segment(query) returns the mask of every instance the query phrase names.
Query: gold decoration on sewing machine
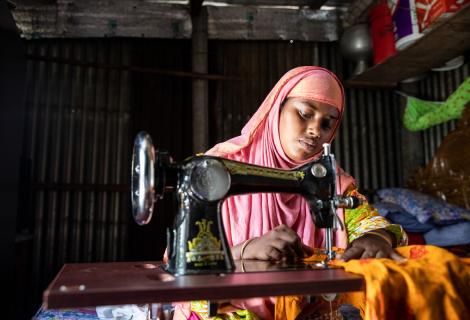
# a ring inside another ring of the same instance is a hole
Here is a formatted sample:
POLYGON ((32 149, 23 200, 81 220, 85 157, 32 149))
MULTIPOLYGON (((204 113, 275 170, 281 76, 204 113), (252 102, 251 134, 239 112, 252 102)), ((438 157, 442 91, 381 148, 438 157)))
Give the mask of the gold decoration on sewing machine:
POLYGON ((278 169, 270 169, 268 168, 245 164, 241 165, 235 162, 229 161, 223 161, 224 164, 229 171, 232 175, 236 174, 241 175, 251 175, 276 178, 286 180, 292 180, 296 181, 298 180, 302 181, 304 179, 305 173, 301 171, 282 171, 278 169))
POLYGON ((211 232, 210 228, 214 221, 208 221, 207 219, 203 219, 195 222, 199 229, 197 236, 188 242, 188 248, 189 252, 186 253, 186 263, 194 263, 195 267, 200 267, 209 265, 214 262, 224 260, 224 252, 220 249, 222 249, 221 241, 216 237, 211 232))

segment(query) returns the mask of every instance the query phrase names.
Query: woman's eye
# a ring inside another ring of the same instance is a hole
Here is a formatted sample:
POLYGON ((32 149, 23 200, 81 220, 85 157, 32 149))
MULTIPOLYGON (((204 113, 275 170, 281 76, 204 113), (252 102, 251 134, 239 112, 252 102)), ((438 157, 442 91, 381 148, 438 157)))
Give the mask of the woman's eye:
POLYGON ((302 118, 306 119, 310 119, 312 116, 312 114, 311 113, 307 113, 301 110, 299 110, 299 113, 302 118))
POLYGON ((325 121, 322 121, 321 125, 322 129, 326 131, 330 130, 332 126, 331 121, 327 120, 323 120, 325 121))

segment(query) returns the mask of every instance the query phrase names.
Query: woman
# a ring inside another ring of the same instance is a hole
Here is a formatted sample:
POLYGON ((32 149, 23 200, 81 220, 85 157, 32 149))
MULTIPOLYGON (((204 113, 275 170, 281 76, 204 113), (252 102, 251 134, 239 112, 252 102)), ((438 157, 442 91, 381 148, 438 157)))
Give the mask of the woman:
MULTIPOLYGON (((287 169, 293 168, 315 159, 321 155, 323 143, 331 143, 336 133, 344 111, 344 93, 342 85, 334 74, 323 68, 312 66, 293 68, 282 77, 253 116, 244 127, 241 135, 212 147, 207 154, 263 166, 287 169)), ((268 194, 252 194, 230 197, 224 203, 222 212, 225 231, 234 259, 246 259, 277 260, 292 257, 305 257, 312 253, 311 248, 324 247, 325 239, 324 230, 316 230, 306 201, 300 195, 266 193, 268 194)), ((377 214, 374 208, 365 204, 354 210, 338 210, 338 214, 347 230, 337 230, 334 236, 334 246, 346 249, 342 258, 346 260, 357 258, 388 257, 399 260, 401 257, 393 250, 393 246, 406 244, 406 236, 400 226, 391 224, 377 214)), ((231 302, 235 307, 252 311, 264 319, 274 319, 274 305, 272 299, 258 298, 231 302)), ((366 199, 357 192, 353 178, 338 167, 337 192, 341 194, 354 195, 366 199)))

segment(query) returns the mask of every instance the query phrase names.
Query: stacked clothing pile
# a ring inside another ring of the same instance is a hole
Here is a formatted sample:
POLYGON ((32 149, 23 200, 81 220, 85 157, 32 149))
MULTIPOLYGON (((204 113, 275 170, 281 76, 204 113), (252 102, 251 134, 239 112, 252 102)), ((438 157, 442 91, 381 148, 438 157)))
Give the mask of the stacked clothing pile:
POLYGON ((424 244, 430 244, 442 247, 447 247, 461 245, 470 245, 470 211, 466 209, 446 202, 415 190, 404 188, 385 188, 376 191, 380 201, 373 204, 381 215, 385 217, 393 223, 402 225, 405 230, 410 235, 411 243, 424 244))

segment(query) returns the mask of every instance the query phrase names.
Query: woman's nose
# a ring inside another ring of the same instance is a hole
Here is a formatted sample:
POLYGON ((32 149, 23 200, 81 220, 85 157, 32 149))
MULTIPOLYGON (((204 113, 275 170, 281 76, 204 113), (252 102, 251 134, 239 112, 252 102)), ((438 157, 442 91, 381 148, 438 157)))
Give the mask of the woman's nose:
POLYGON ((307 130, 307 134, 310 136, 316 137, 320 137, 320 134, 321 132, 319 124, 318 125, 317 121, 311 121, 308 125, 307 130))

